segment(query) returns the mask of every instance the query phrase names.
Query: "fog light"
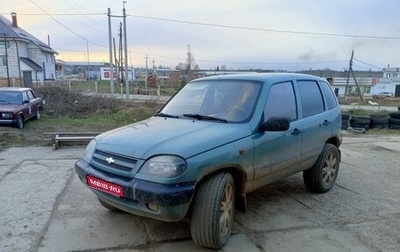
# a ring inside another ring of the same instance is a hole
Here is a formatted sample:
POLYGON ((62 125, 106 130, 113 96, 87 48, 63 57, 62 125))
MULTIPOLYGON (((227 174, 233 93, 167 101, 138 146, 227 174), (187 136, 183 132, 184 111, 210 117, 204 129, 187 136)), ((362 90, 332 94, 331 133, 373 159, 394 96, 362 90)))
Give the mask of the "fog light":
POLYGON ((154 211, 158 211, 159 210, 159 206, 153 203, 147 203, 147 205, 148 209, 154 211))

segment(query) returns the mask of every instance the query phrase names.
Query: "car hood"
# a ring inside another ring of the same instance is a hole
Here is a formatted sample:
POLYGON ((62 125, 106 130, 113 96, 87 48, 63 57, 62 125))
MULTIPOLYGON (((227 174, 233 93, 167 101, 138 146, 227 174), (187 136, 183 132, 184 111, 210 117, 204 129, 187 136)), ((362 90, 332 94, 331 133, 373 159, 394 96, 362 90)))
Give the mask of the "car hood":
POLYGON ((0 111, 6 112, 10 112, 17 111, 21 105, 17 104, 0 103, 0 111))
POLYGON ((140 159, 146 159, 154 155, 165 154, 177 155, 184 158, 188 158, 211 149, 250 135, 251 132, 249 124, 245 123, 241 124, 224 123, 216 122, 182 119, 156 117, 152 117, 144 121, 128 125, 102 134, 96 137, 96 148, 105 151, 115 153, 140 159))

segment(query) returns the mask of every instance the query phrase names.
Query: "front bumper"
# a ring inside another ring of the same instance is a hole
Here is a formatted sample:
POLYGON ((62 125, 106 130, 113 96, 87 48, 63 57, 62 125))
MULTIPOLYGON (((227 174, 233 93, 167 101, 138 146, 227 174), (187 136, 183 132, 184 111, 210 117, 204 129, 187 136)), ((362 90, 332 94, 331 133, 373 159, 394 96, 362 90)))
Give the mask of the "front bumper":
POLYGON ((170 222, 178 221, 184 218, 188 210, 195 191, 195 182, 188 182, 170 185, 155 183, 134 178, 126 178, 101 171, 96 169, 81 158, 75 164, 75 171, 82 182, 87 185, 86 176, 88 175, 122 186, 124 193, 124 197, 117 197, 109 194, 89 187, 100 199, 113 206, 124 211, 137 215, 170 222))
POLYGON ((12 125, 16 124, 16 120, 12 119, 0 119, 0 124, 5 125, 12 125))

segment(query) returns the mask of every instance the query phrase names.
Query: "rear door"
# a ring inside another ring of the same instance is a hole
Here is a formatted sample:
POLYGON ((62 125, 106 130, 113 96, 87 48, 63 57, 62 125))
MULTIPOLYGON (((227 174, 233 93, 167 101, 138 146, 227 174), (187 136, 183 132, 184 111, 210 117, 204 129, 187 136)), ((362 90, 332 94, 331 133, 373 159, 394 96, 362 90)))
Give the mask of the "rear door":
POLYGON ((36 97, 35 96, 32 90, 28 90, 27 93, 27 94, 29 101, 30 113, 30 117, 32 117, 36 115, 38 110, 39 110, 40 103, 40 99, 36 97))
POLYGON ((298 80, 297 84, 300 95, 300 103, 301 115, 303 123, 303 135, 304 141, 303 148, 303 155, 302 159, 306 166, 312 166, 321 152, 327 139, 328 135, 330 131, 327 127, 332 123, 332 118, 328 118, 325 112, 325 106, 321 90, 317 80, 298 80))

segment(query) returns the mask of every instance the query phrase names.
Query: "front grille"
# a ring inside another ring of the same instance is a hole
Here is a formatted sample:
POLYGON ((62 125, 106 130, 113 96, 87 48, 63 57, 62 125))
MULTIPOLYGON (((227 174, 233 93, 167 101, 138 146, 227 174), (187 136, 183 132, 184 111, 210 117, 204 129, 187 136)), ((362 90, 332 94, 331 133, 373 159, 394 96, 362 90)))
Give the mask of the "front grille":
POLYGON ((137 161, 138 160, 128 157, 119 155, 114 153, 102 151, 96 149, 93 155, 93 161, 98 164, 109 167, 114 169, 123 171, 128 172, 132 171, 137 161))

